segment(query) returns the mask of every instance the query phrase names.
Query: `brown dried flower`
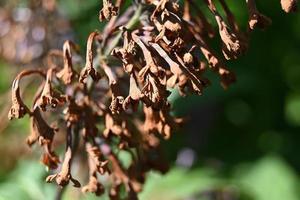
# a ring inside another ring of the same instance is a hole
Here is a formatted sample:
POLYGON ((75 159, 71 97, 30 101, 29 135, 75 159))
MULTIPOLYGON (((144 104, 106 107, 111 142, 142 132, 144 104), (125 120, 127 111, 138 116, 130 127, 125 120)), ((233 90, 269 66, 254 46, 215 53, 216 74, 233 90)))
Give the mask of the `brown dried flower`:
POLYGON ((49 175, 46 179, 47 182, 50 182, 54 180, 55 179, 57 184, 63 187, 64 186, 65 186, 70 182, 68 181, 72 181, 74 185, 74 187, 80 187, 81 185, 77 180, 73 178, 71 174, 71 170, 72 154, 73 154, 72 149, 71 142, 72 140, 71 131, 69 127, 67 130, 67 147, 62 165, 60 172, 52 175, 49 175))
POLYGON ((97 173, 104 174, 107 170, 107 165, 108 161, 101 161, 101 157, 100 159, 101 154, 100 150, 97 146, 93 146, 89 143, 86 143, 86 150, 88 154, 88 158, 89 172, 90 176, 89 177, 89 181, 87 185, 82 188, 82 191, 85 192, 90 192, 94 193, 98 196, 104 193, 104 186, 100 183, 99 182, 97 178, 97 173))
POLYGON ((72 56, 71 49, 73 49, 77 50, 76 45, 72 42, 68 40, 64 42, 63 48, 63 52, 64 68, 56 74, 57 77, 63 81, 66 85, 70 84, 75 77, 76 73, 73 68, 72 60, 72 56))
POLYGON ((44 76, 44 74, 42 71, 38 70, 25 70, 18 74, 18 75, 13 82, 12 87, 12 106, 9 112, 8 117, 11 121, 11 119, 16 118, 18 119, 24 117, 25 114, 31 114, 31 112, 27 106, 24 103, 21 98, 20 89, 20 88, 19 84, 21 79, 26 76, 34 74, 38 74, 42 76, 44 76))
POLYGON ((65 102, 65 98, 53 90, 51 82, 52 82, 53 70, 51 67, 47 72, 47 74, 45 84, 40 97, 37 102, 37 105, 44 111, 46 111, 46 107, 50 104, 52 108, 56 108, 58 104, 61 104, 65 102))
POLYGON ((93 66, 93 55, 92 46, 94 39, 95 39, 101 36, 100 35, 98 32, 92 32, 89 36, 87 43, 86 61, 85 67, 82 70, 80 74, 79 82, 84 83, 89 75, 91 76, 94 81, 98 81, 100 78, 99 74, 93 66))

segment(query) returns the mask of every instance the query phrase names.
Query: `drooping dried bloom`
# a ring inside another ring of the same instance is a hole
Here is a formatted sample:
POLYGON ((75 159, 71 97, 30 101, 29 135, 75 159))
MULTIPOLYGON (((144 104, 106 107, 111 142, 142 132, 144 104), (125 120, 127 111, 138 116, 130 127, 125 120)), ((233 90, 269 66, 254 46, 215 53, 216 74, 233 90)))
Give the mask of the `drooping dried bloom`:
POLYGON ((75 77, 76 73, 73 68, 72 59, 72 55, 71 50, 74 49, 76 50, 76 45, 72 42, 68 40, 64 43, 63 48, 63 59, 64 65, 63 69, 56 74, 56 76, 62 80, 66 85, 70 84, 75 77))
POLYGON ((47 182, 50 182, 54 180, 55 179, 58 185, 62 186, 62 187, 67 185, 70 182, 68 181, 72 181, 74 185, 74 187, 80 187, 81 185, 77 180, 72 177, 71 170, 72 154, 74 153, 72 150, 72 143, 71 145, 72 140, 71 131, 69 127, 67 130, 67 148, 65 153, 64 160, 62 164, 60 172, 53 175, 48 176, 46 179, 47 182))
POLYGON ((48 125, 42 117, 40 111, 41 110, 37 107, 36 107, 31 118, 31 133, 27 138, 27 144, 30 146, 37 142, 44 148, 44 152, 41 159, 42 163, 51 169, 55 169, 57 168, 59 163, 60 163, 58 156, 52 151, 52 144, 55 132, 57 131, 56 129, 48 125))
POLYGON ((52 82, 53 70, 51 67, 47 72, 47 74, 45 84, 40 97, 37 101, 37 105, 44 111, 46 111, 46 107, 49 105, 53 108, 57 108, 55 107, 59 104, 62 104, 65 100, 65 98, 53 90, 51 82, 52 82))
POLYGON ((223 45, 222 51, 226 59, 235 59, 244 53, 247 49, 247 44, 241 37, 238 32, 234 31, 234 29, 233 28, 228 26, 217 10, 214 3, 213 4, 212 0, 207 0, 207 3, 209 8, 215 17, 216 20, 219 28, 219 32, 223 45))
POLYGON ((98 181, 97 177, 97 173, 98 173, 103 175, 108 169, 107 167, 108 161, 102 161, 101 158, 101 152, 99 148, 99 147, 91 145, 90 143, 86 143, 86 150, 88 154, 88 158, 89 172, 89 181, 87 185, 82 188, 82 191, 85 192, 90 192, 94 193, 98 196, 104 193, 104 186, 98 181))
POLYGON ((84 82, 85 82, 89 74, 91 76, 94 81, 96 81, 100 78, 98 73, 94 67, 93 64, 93 51, 92 47, 94 39, 95 39, 100 36, 98 32, 92 32, 89 36, 87 43, 86 58, 86 62, 85 66, 82 70, 80 74, 79 82, 83 83, 84 82))
POLYGON ((12 106, 9 112, 8 118, 11 120, 11 119, 16 118, 18 119, 24 117, 24 115, 30 113, 29 109, 27 107, 23 102, 21 99, 20 95, 19 80, 14 80, 12 88, 12 106))
POLYGON ((31 114, 31 112, 27 106, 24 103, 21 98, 20 89, 20 85, 19 87, 20 81, 21 79, 26 76, 34 74, 38 74, 44 76, 43 72, 39 70, 25 70, 18 75, 13 82, 12 87, 12 106, 9 112, 8 117, 10 120, 14 118, 18 118, 17 119, 24 117, 25 114, 31 114))
MULTIPOLYGON (((184 119, 171 115, 172 103, 167 100, 173 88, 178 90, 180 95, 185 96, 191 94, 201 95, 211 82, 205 76, 206 70, 211 70, 219 77, 221 86, 226 89, 236 80, 234 73, 225 65, 224 59, 236 59, 247 51, 250 34, 243 32, 237 22, 233 13, 225 0, 219 0, 221 7, 215 7, 215 1, 209 0, 204 1, 218 25, 218 31, 214 30, 207 17, 194 0, 186 0, 183 9, 176 1, 168 0, 153 0, 137 1, 117 17, 117 13, 123 2, 122 0, 117 0, 114 5, 111 0, 103 0, 103 8, 100 12, 100 20, 110 20, 101 34, 97 31, 91 33, 88 38, 84 69, 79 72, 73 63, 72 52, 78 54, 76 45, 70 41, 65 42, 62 50, 52 50, 47 56, 46 69, 26 71, 19 74, 13 83, 12 94, 12 107, 9 113, 9 118, 21 118, 26 114, 30 115, 32 130, 26 141, 30 146, 37 142, 42 148, 44 152, 40 161, 50 169, 60 169, 46 178, 47 182, 55 181, 59 186, 65 186, 72 182, 75 187, 80 187, 80 183, 72 176, 77 172, 72 167, 72 163, 76 161, 75 156, 81 156, 80 160, 86 159, 88 172, 86 177, 87 183, 81 188, 82 192, 91 192, 101 196, 107 189, 110 199, 120 199, 122 188, 127 192, 126 199, 138 199, 138 195, 146 178, 146 173, 153 169, 165 173, 168 168, 160 149, 162 139, 169 139, 177 128, 183 123, 184 119), (40 74, 45 80, 36 93, 31 111, 22 101, 19 84, 21 78, 31 74, 40 74), (61 146, 60 142, 54 145, 54 137, 66 135, 64 158, 62 164, 52 147, 61 146), (127 166, 123 166, 116 152, 125 150, 131 157, 131 163, 127 166), (210 39, 219 36, 222 49, 214 49, 210 44, 210 39), (49 116, 59 123, 60 133, 56 134, 57 128, 47 123, 49 116), (82 157, 84 151, 87 155, 82 157)), ((255 0, 245 0, 248 6, 249 16, 248 26, 252 31, 255 27, 264 28, 270 24, 270 20, 256 10, 255 0)))

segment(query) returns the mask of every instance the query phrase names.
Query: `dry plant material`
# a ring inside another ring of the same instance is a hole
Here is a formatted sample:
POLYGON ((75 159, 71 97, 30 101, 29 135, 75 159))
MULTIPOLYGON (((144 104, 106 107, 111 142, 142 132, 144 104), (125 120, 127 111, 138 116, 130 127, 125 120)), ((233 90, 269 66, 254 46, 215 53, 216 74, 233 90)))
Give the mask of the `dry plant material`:
POLYGON ((69 84, 73 81, 76 76, 76 73, 73 68, 72 59, 72 54, 71 52, 73 48, 76 52, 77 50, 77 49, 76 45, 72 42, 68 40, 65 42, 63 46, 63 62, 64 66, 62 70, 57 73, 56 76, 64 82, 64 84, 68 85, 69 84))
POLYGON ((119 8, 113 5, 112 1, 110 0, 103 0, 103 7, 99 13, 99 20, 102 21, 106 20, 110 20, 112 16, 116 16, 118 13, 119 8))
POLYGON ((260 13, 257 9, 256 5, 255 0, 246 0, 248 8, 249 16, 249 20, 248 24, 250 29, 253 30, 257 27, 261 29, 264 29, 272 23, 271 19, 264 15, 260 13))
POLYGON ((281 6, 284 11, 288 13, 293 12, 295 12, 297 9, 297 5, 298 1, 296 0, 281 0, 281 6))
POLYGON ((49 104, 52 108, 56 108, 58 104, 62 104, 65 100, 65 98, 56 92, 52 87, 52 82, 53 70, 51 67, 47 72, 45 84, 43 88, 42 92, 38 100, 37 101, 37 105, 44 111, 46 111, 46 108, 49 104))
MULTIPOLYGON (((47 182, 55 181, 59 186, 66 186, 71 181, 76 188, 81 185, 73 176, 72 164, 75 156, 82 156, 79 160, 86 159, 88 170, 85 184, 82 188, 82 192, 91 192, 101 196, 108 186, 110 199, 119 199, 123 187, 127 193, 126 199, 137 199, 149 170, 157 170, 165 173, 167 168, 160 149, 160 139, 169 139, 177 128, 183 123, 183 119, 171 115, 172 106, 168 99, 172 88, 177 89, 182 96, 193 94, 201 95, 210 82, 205 76, 206 70, 211 70, 219 76, 222 87, 227 88, 235 81, 235 74, 226 67, 224 59, 236 59, 247 51, 250 33, 242 31, 225 0, 219 0, 220 8, 215 6, 214 0, 207 0, 203 2, 211 12, 219 30, 215 31, 208 18, 193 0, 186 0, 183 7, 171 0, 154 0, 136 1, 127 10, 117 16, 123 0, 115 1, 103 0, 103 8, 100 12, 100 20, 110 20, 102 33, 94 31, 88 36, 84 68, 79 72, 76 66, 82 66, 82 62, 74 62, 72 55, 78 56, 77 45, 68 40, 64 44, 62 50, 53 50, 48 53, 44 70, 26 70, 20 73, 12 83, 12 105, 8 118, 23 118, 26 114, 30 117, 32 130, 27 139, 28 145, 39 144, 43 150, 41 161, 51 170, 60 169, 47 177, 47 182), (32 109, 25 105, 20 94, 20 81, 24 76, 39 74, 43 81, 34 98, 32 109), (62 144, 54 144, 54 138, 65 134, 66 148, 62 163, 53 148, 62 144), (118 157, 118 151, 125 151, 131 155, 132 161, 126 168, 118 157), (210 39, 218 36, 222 45, 220 49, 213 49, 210 45, 210 39), (48 124, 48 118, 55 119, 59 125, 60 134, 56 134, 58 129, 48 124), (81 152, 87 152, 85 158, 81 152), (222 52, 224 57, 218 56, 222 52)), ((257 10, 255 0, 246 0, 249 13, 248 31, 258 27, 263 29, 272 22, 257 10)), ((296 1, 287 0, 280 2, 287 13, 294 9, 296 1)))
POLYGON ((86 62, 85 66, 82 70, 80 74, 79 82, 84 83, 89 75, 91 76, 94 81, 98 81, 100 77, 99 76, 98 72, 96 70, 93 65, 93 50, 92 48, 94 39, 98 39, 96 38, 100 36, 101 35, 97 32, 93 32, 89 35, 87 43, 86 58, 86 62))

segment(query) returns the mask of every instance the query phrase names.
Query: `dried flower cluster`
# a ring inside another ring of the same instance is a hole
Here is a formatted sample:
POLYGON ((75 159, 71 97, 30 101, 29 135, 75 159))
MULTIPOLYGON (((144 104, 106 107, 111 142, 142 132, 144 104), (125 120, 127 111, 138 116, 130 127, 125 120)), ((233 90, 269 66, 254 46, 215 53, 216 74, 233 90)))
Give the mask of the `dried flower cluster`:
MULTIPOLYGON (((25 70, 19 74, 13 82, 12 91, 12 100, 13 104, 9 113, 9 119, 21 118, 26 115, 30 116, 32 129, 27 141, 28 145, 39 144, 44 151, 41 160, 54 174, 47 177, 47 182, 54 181, 61 186, 65 186, 71 181, 76 188, 82 186, 72 172, 72 163, 76 154, 76 149, 85 149, 89 171, 89 177, 86 185, 82 187, 82 192, 92 192, 100 196, 104 191, 104 186, 99 180, 99 176, 108 175, 109 183, 109 195, 111 199, 120 199, 120 192, 123 186, 127 193, 127 199, 137 199, 137 194, 142 188, 145 178, 146 172, 150 170, 166 171, 167 167, 160 152, 160 139, 169 139, 172 133, 184 120, 171 115, 171 105, 168 99, 171 88, 176 88, 182 96, 192 93, 200 95, 210 82, 204 76, 204 72, 209 69, 216 73, 220 78, 221 85, 226 88, 235 81, 235 75, 225 66, 223 58, 212 49, 209 42, 212 37, 219 37, 222 43, 221 50, 225 59, 236 59, 248 49, 249 32, 256 28, 266 28, 272 21, 258 11, 254 0, 246 0, 249 13, 249 28, 247 32, 243 32, 239 27, 225 0, 218 0, 224 12, 220 11, 212 0, 203 0, 215 20, 218 27, 218 35, 214 30, 208 19, 193 0, 185 0, 183 7, 171 0, 155 0, 135 1, 124 13, 118 13, 124 1, 118 0, 114 3, 110 0, 103 0, 103 6, 99 16, 100 20, 110 20, 102 32, 93 32, 88 36, 85 63, 78 59, 71 59, 75 56, 79 56, 77 45, 70 41, 65 42, 62 50, 52 50, 48 53, 46 69, 34 70, 25 70), (37 91, 31 108, 27 107, 21 97, 20 88, 20 79, 32 75, 38 75, 44 80, 40 87, 37 91), (62 161, 54 150, 54 139, 56 135, 65 135, 66 149, 62 161), (130 166, 125 167, 117 155, 121 151, 126 151, 133 157, 130 166), (46 123, 46 118, 56 119, 56 126, 46 123), (220 15, 225 12, 225 16, 220 15)), ((281 0, 282 7, 287 12, 295 11, 296 1, 290 0, 281 0)))

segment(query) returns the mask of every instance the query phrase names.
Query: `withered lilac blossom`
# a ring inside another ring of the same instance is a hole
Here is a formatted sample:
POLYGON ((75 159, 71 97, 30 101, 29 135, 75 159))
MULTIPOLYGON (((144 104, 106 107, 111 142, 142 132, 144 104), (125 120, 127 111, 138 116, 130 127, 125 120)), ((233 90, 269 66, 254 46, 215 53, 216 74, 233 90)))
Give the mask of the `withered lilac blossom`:
MULTIPOLYGON (((151 169, 165 173, 168 168, 161 151, 160 141, 171 137, 174 131, 184 122, 183 118, 176 117, 171 114, 172 106, 168 99, 172 89, 177 89, 182 96, 193 94, 201 95, 211 82, 205 76, 206 70, 211 70, 219 76, 221 86, 226 89, 236 80, 234 73, 225 65, 224 59, 236 59, 247 51, 251 31, 256 27, 263 28, 271 24, 271 20, 259 12, 254 0, 245 0, 249 13, 248 30, 242 31, 225 0, 219 0, 220 8, 215 6, 216 1, 206 0, 202 2, 210 12, 216 22, 218 30, 216 31, 210 21, 194 0, 186 0, 183 7, 171 0, 137 0, 124 12, 119 11, 125 1, 121 0, 103 0, 103 7, 100 12, 99 20, 110 20, 102 32, 94 31, 88 36, 84 68, 79 71, 76 66, 83 66, 79 60, 76 64, 71 55, 79 55, 76 44, 68 40, 64 44, 62 50, 52 50, 48 53, 44 68, 39 70, 26 70, 20 73, 12 83, 12 106, 9 112, 9 119, 25 117, 26 113, 30 117, 32 130, 27 139, 28 145, 39 144, 44 151, 41 160, 51 171, 52 175, 47 177, 46 182, 54 181, 60 186, 65 186, 72 182, 75 187, 80 187, 81 177, 77 180, 73 177, 76 172, 71 166, 77 161, 74 157, 81 156, 80 160, 85 159, 83 168, 88 170, 82 192, 91 192, 101 196, 107 188, 110 199, 119 199, 123 187, 127 193, 127 199, 137 199, 147 174, 151 169), (20 90, 20 80, 25 76, 37 74, 43 78, 43 82, 37 91, 31 109, 24 104, 20 90), (65 136, 66 147, 62 163, 54 148, 61 145, 53 138, 65 136), (118 156, 119 151, 125 151, 130 154, 132 160, 129 166, 124 166, 118 156), (210 40, 215 37, 221 41, 221 49, 211 48, 210 40), (60 130, 46 121, 54 118, 60 130), (100 181, 102 176, 106 177, 106 181, 100 181)), ((281 0, 281 5, 286 12, 293 11, 296 6, 296 0, 281 0)))
POLYGON ((100 79, 99 74, 96 70, 93 65, 93 59, 94 59, 92 47, 93 45, 93 41, 97 39, 99 39, 100 35, 99 32, 92 32, 89 36, 87 43, 86 59, 86 63, 85 66, 80 73, 79 82, 84 83, 89 75, 91 76, 94 81, 98 81, 100 79))
POLYGON ((58 72, 57 72, 56 76, 64 82, 64 84, 68 85, 69 84, 73 81, 77 74, 76 73, 73 68, 72 59, 72 50, 73 48, 76 52, 78 49, 77 47, 72 41, 66 40, 63 46, 63 62, 64 66, 62 70, 58 72))

